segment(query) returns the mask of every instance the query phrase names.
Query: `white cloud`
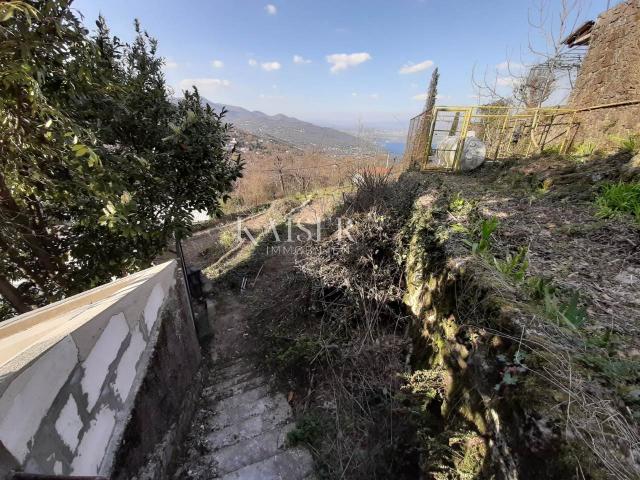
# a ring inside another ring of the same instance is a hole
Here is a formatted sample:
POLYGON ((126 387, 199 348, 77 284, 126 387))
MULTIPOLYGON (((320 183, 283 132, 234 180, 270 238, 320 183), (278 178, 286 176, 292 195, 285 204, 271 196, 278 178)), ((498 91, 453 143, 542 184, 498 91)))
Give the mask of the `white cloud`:
POLYGON ((496 69, 499 71, 504 72, 516 72, 524 70, 525 66, 523 64, 507 60, 505 61, 500 63, 496 65, 496 69))
POLYGON ((428 69, 434 65, 434 62, 430 60, 426 60, 416 64, 410 62, 404 65, 399 71, 400 74, 411 74, 420 72, 428 69))
POLYGON ((352 92, 351 95, 352 97, 367 98, 373 100, 378 100, 380 97, 379 93, 364 94, 356 92, 352 92))
POLYGON ((269 4, 265 6, 265 11, 270 15, 276 15, 277 11, 277 10, 276 6, 272 4, 269 4))
MULTIPOLYGON (((422 101, 426 101, 428 96, 428 94, 426 93, 422 93, 420 94, 415 95, 411 98, 414 100, 422 101)), ((443 95, 439 94, 435 96, 437 100, 451 100, 453 97, 450 95, 443 95)))
POLYGON ((269 72, 278 70, 281 68, 281 64, 278 62, 275 61, 271 62, 265 62, 261 64, 261 68, 264 70, 269 72))
POLYGON ((172 60, 167 58, 164 62, 164 69, 168 70, 170 69, 174 69, 178 68, 179 64, 176 62, 172 60))
POLYGON ((511 87, 515 86, 518 82, 518 79, 514 77, 497 77, 496 82, 497 86, 506 87, 511 87))
POLYGON ((211 78, 187 78, 180 81, 179 88, 181 91, 190 89, 195 85, 204 96, 210 96, 220 90, 231 86, 231 82, 225 79, 211 78))
POLYGON ((346 70, 347 68, 356 66, 369 60, 372 58, 370 54, 365 52, 360 53, 344 54, 331 54, 326 57, 327 62, 332 65, 330 70, 332 73, 336 73, 342 70, 346 70))
POLYGON ((293 58, 293 62, 296 64, 307 64, 311 63, 311 60, 306 59, 303 57, 299 55, 294 55, 293 58))
POLYGON ((259 97, 260 99, 271 100, 284 100, 286 97, 283 95, 277 95, 261 93, 260 92, 259 97))
POLYGON ((249 59, 248 61, 248 65, 252 67, 256 67, 258 64, 258 62, 254 59, 249 59))
POLYGON ((212 66, 215 68, 223 68, 224 66, 224 65, 223 61, 219 60, 213 60, 212 62, 212 66))

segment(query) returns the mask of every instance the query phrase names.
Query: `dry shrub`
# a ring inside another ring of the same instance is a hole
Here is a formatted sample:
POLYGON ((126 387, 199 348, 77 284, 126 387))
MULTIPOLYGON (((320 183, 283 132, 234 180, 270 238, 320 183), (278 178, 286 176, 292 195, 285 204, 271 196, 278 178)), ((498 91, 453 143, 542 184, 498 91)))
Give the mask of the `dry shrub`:
MULTIPOLYGON (((326 478, 372 479, 377 478, 413 479, 419 476, 419 453, 415 439, 416 430, 400 395, 411 347, 408 331, 408 318, 402 306, 403 282, 403 260, 396 255, 406 214, 398 210, 398 206, 409 200, 391 196, 392 183, 387 175, 368 171, 357 184, 357 190, 347 201, 347 209, 353 211, 350 224, 343 232, 337 231, 307 252, 297 263, 299 269, 310 282, 315 312, 322 312, 315 334, 311 339, 307 329, 304 343, 314 348, 308 359, 313 392, 305 415, 321 419, 321 434, 307 441, 316 458, 320 476, 326 478)), ((394 188, 408 196, 417 192, 416 183, 402 181, 394 188)))
POLYGON ((238 181, 230 202, 237 208, 256 205, 289 195, 309 192, 320 189, 348 184, 351 173, 360 168, 381 164, 386 158, 381 156, 343 157, 336 157, 325 153, 313 152, 269 153, 249 152, 243 155, 246 164, 243 178, 238 181))

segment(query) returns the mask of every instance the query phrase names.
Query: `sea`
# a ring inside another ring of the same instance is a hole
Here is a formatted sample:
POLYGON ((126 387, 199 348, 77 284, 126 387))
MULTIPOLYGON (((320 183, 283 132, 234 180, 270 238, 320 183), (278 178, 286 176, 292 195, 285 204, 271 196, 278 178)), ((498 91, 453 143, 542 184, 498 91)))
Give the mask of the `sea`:
POLYGON ((405 142, 382 141, 378 143, 382 147, 387 151, 393 156, 401 156, 404 152, 405 146, 405 142))

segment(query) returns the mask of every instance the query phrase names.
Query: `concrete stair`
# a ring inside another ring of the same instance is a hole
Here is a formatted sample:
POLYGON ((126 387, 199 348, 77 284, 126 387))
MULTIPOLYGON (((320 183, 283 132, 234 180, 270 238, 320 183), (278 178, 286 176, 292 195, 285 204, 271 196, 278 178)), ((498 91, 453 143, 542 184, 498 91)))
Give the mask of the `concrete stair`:
POLYGON ((288 432, 295 428, 292 418, 292 411, 285 397, 281 394, 271 392, 266 378, 259 373, 248 360, 236 360, 217 367, 214 371, 212 385, 205 390, 204 394, 214 406, 214 415, 209 419, 207 439, 211 451, 208 461, 216 466, 217 478, 225 480, 305 480, 313 478, 313 461, 309 452, 302 448, 286 448, 286 437, 288 432))

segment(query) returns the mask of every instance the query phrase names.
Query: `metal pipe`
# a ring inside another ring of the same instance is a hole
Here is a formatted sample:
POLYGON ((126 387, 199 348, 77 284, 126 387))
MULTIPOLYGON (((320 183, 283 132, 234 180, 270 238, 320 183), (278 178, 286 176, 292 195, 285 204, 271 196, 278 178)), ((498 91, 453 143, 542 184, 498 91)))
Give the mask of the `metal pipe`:
POLYGON ((574 110, 574 113, 578 113, 600 109, 610 108, 640 104, 640 100, 629 100, 631 101, 615 102, 616 103, 603 104, 574 110))
POLYGON ((189 282, 189 278, 181 242, 180 238, 176 235, 175 237, 176 241, 176 251, 178 255, 181 266, 187 293, 190 315, 191 313, 191 319, 195 326, 196 320, 192 302, 193 302, 193 298, 189 282))

